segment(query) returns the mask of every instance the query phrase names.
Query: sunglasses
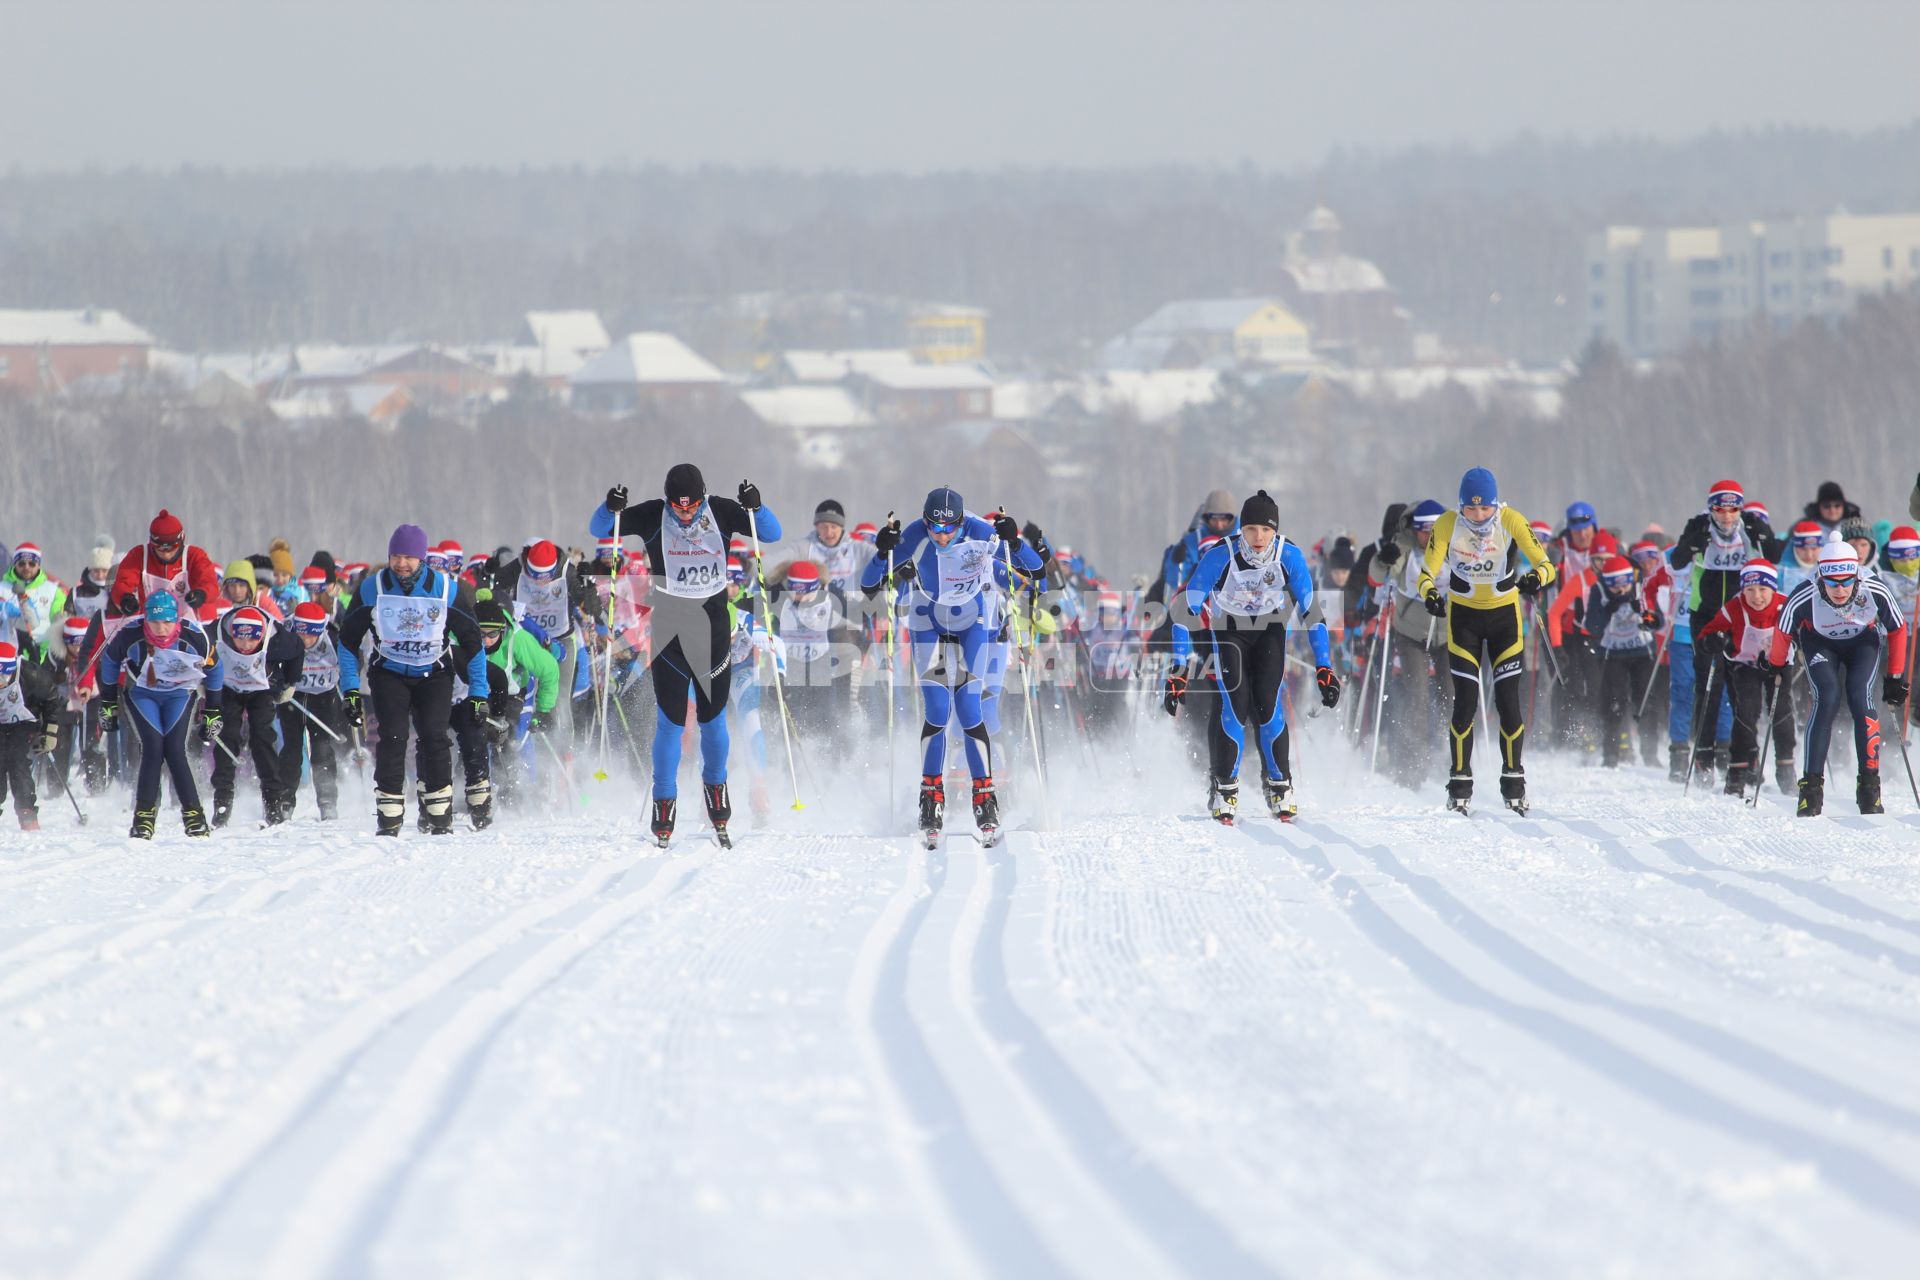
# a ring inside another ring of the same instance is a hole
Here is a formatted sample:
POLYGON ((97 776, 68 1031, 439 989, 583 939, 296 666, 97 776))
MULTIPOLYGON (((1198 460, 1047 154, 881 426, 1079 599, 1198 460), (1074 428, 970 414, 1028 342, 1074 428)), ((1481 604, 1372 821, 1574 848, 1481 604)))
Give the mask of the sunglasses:
POLYGON ((704 498, 696 497, 689 498, 677 498, 668 500, 668 505, 678 512, 689 513, 699 508, 704 501, 704 498))
POLYGON ((17 555, 14 559, 14 564, 29 565, 33 565, 38 566, 41 562, 41 557, 33 555, 17 555))
POLYGON ((1843 576, 1820 575, 1820 581, 1826 586, 1852 586, 1857 580, 1857 574, 1848 574, 1843 576))
POLYGON ((180 551, 184 544, 183 540, 179 539, 171 540, 156 540, 151 543, 152 548, 157 552, 166 553, 176 553, 180 551))
POLYGON ((945 522, 935 522, 929 521, 927 527, 930 533, 939 534, 950 534, 958 532, 962 526, 961 521, 945 522))

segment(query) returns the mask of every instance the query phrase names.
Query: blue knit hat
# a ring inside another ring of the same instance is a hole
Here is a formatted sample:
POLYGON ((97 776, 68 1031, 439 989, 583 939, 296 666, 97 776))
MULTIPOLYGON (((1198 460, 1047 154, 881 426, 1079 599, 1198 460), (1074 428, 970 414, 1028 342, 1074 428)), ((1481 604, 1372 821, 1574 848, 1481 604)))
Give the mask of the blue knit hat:
POLYGON ((1476 467, 1467 471, 1462 478, 1459 493, 1459 505, 1492 505, 1499 501, 1497 482, 1492 472, 1485 467, 1476 467))
POLYGON ((951 487, 940 487, 929 492, 923 507, 923 516, 929 523, 948 524, 956 523, 964 519, 966 509, 962 497, 951 487))

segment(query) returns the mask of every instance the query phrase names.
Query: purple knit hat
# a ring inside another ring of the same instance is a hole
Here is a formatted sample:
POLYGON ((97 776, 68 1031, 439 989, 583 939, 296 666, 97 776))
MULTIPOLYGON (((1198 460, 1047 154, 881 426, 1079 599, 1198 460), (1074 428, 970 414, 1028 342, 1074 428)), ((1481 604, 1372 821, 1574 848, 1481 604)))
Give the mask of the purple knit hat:
POLYGON ((419 526, 411 524, 402 524, 395 529, 389 541, 388 556, 403 556, 425 560, 428 547, 426 534, 419 526))

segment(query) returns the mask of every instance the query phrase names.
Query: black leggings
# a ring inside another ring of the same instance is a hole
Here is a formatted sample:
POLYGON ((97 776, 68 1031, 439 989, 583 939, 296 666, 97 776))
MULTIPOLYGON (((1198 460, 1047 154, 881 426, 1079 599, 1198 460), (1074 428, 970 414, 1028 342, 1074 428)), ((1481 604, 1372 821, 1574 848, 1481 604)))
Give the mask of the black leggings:
POLYGON ((1521 708, 1518 678, 1524 667, 1520 600, 1483 608, 1465 604, 1455 598, 1448 605, 1448 646, 1454 694, 1450 731, 1450 773, 1454 779, 1470 781, 1473 732, 1480 706, 1483 675, 1483 649, 1491 668, 1494 703, 1498 714, 1503 773, 1516 775, 1522 772, 1522 745, 1526 726, 1521 708))
POLYGON ((1226 617, 1216 619, 1216 629, 1210 631, 1215 681, 1218 692, 1210 721, 1210 749, 1212 777, 1219 783, 1236 780, 1249 731, 1257 738, 1263 778, 1276 781, 1289 780, 1289 739, 1281 696, 1286 670, 1287 628, 1272 614, 1253 619, 1226 617))
POLYGON ((444 666, 423 677, 405 677, 375 664, 367 681, 378 728, 375 750, 375 786, 379 791, 395 795, 403 793, 405 778, 405 755, 410 721, 416 736, 416 774, 421 791, 432 792, 451 786, 451 755, 449 728, 453 676, 444 666))
POLYGON ((1872 684, 1883 646, 1879 630, 1870 630, 1844 640, 1834 640, 1815 634, 1802 637, 1801 644, 1813 693, 1813 705, 1807 732, 1803 776, 1824 778, 1829 741, 1843 690, 1853 716, 1856 749, 1861 773, 1879 771, 1880 727, 1872 684))
MULTIPOLYGON (((1745 664, 1726 664, 1721 669, 1727 671, 1732 699, 1734 722, 1731 739, 1730 764, 1734 766, 1755 766, 1759 763, 1761 739, 1769 727, 1761 723, 1769 696, 1773 700, 1771 730, 1775 758, 1779 761, 1791 761, 1794 747, 1794 718, 1791 694, 1780 687, 1790 673, 1762 673, 1757 667, 1745 664)), ((1711 741, 1700 745, 1711 747, 1711 741)))

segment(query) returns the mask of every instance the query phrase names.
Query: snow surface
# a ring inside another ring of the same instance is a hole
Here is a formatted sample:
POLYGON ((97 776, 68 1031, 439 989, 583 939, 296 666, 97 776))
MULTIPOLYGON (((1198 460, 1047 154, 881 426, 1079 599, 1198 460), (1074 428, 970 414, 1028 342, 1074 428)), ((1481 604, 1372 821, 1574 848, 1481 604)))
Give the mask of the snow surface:
POLYGON ((1684 797, 1658 773, 1534 766, 1535 816, 1442 814, 1437 785, 1416 796, 1375 782, 1313 723, 1298 746, 1301 822, 1213 826, 1168 728, 1153 724, 1138 764, 1056 751, 1050 824, 1028 770, 1009 778, 1009 839, 983 851, 956 804, 942 850, 923 851, 881 777, 850 779, 751 832, 725 853, 686 821, 670 853, 651 848, 627 783, 595 781, 575 815, 510 814, 490 832, 379 842, 350 782, 347 822, 236 829, 188 843, 169 812, 153 845, 123 841, 125 815, 103 796, 89 829, 49 802, 39 836, 0 835, 0 1268, 5 1277, 1118 1276, 1910 1276, 1920 1230, 1920 822, 1891 774, 1888 817, 1795 820, 1774 792, 1753 813, 1719 795, 1684 797))

